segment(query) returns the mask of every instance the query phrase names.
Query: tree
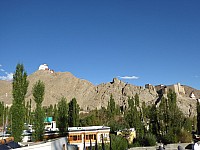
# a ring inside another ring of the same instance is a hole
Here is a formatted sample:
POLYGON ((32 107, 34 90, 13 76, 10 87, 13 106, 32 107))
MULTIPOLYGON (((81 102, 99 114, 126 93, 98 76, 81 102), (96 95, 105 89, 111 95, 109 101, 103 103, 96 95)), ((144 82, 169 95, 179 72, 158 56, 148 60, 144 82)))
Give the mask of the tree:
POLYGON ((58 105, 54 104, 53 111, 53 117, 56 122, 58 119, 58 113, 57 106, 58 105))
POLYGON ((166 134, 168 132, 169 122, 169 115, 168 104, 168 100, 166 98, 162 97, 160 104, 158 108, 158 112, 157 110, 158 114, 157 113, 158 117, 158 120, 157 120, 159 124, 158 125, 158 126, 160 130, 159 129, 158 133, 161 133, 162 136, 166 134))
POLYGON ((76 98, 73 98, 68 104, 68 109, 69 107, 68 114, 68 125, 71 127, 75 126, 79 126, 79 111, 80 109, 78 104, 77 103, 76 98))
POLYGON ((44 126, 44 119, 45 117, 44 112, 42 108, 42 103, 44 98, 45 86, 43 82, 39 80, 38 83, 37 81, 33 87, 33 94, 34 100, 36 103, 35 115, 34 122, 34 127, 35 131, 34 133, 34 137, 36 141, 40 141, 43 140, 44 126))
POLYGON ((13 97, 12 114, 12 134, 16 142, 22 141, 21 140, 21 135, 23 131, 24 124, 25 108, 25 95, 26 95, 29 82, 27 80, 27 73, 25 72, 23 64, 17 64, 15 74, 14 72, 12 86, 13 86, 12 93, 13 97))
POLYGON ((200 103, 197 99, 197 134, 200 135, 200 103))
POLYGON ((138 108, 139 106, 139 95, 136 93, 134 97, 135 101, 135 104, 138 108))
POLYGON ((138 96, 138 99, 135 95, 136 99, 132 98, 129 97, 128 100, 128 110, 126 110, 125 114, 125 118, 126 122, 129 124, 129 127, 134 128, 136 129, 137 137, 138 137, 142 138, 144 135, 144 125, 142 121, 142 119, 141 110, 139 106, 135 104, 138 104, 139 98, 138 96))
POLYGON ((4 101, 0 102, 0 125, 1 127, 4 123, 4 113, 5 107, 4 106, 4 102, 2 102, 4 101))
POLYGON ((62 96, 61 101, 58 102, 58 117, 57 122, 59 130, 61 135, 65 135, 67 130, 68 118, 68 110, 67 101, 65 97, 63 97, 62 96))
POLYGON ((27 103, 25 107, 25 123, 32 124, 32 120, 31 111, 31 105, 32 101, 31 98, 28 102, 27 100, 27 103))
POLYGON ((32 124, 33 123, 33 119, 32 110, 32 99, 30 99, 29 106, 29 111, 28 109, 29 115, 29 122, 27 123, 32 124))
POLYGON ((151 105, 153 106, 150 106, 149 116, 150 122, 150 132, 155 135, 157 136, 159 133, 160 129, 158 123, 158 111, 155 104, 151 105))
POLYGON ((116 113, 116 109, 115 102, 111 93, 110 99, 108 103, 107 111, 108 113, 108 117, 109 119, 113 119, 116 113))
POLYGON ((117 135, 115 135, 111 134, 110 137, 112 150, 124 150, 128 148, 128 143, 126 139, 121 136, 117 135))
POLYGON ((176 101, 176 93, 171 90, 169 90, 167 94, 167 98, 162 97, 161 102, 158 108, 158 117, 159 129, 160 129, 159 133, 161 133, 161 136, 163 140, 163 142, 168 143, 173 143, 178 142, 178 135, 179 135, 184 124, 184 116, 183 114, 178 107, 176 101))

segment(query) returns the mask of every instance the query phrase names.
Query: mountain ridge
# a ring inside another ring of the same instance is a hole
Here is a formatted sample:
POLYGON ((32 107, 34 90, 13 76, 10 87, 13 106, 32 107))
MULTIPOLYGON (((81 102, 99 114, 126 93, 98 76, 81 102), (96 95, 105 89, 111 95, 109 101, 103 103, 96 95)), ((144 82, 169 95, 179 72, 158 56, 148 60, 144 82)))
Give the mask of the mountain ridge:
MULTIPOLYGON (((95 85, 90 82, 86 80, 75 77, 72 73, 68 72, 51 72, 47 70, 39 70, 28 76, 29 84, 28 90, 26 96, 26 101, 33 99, 32 92, 32 88, 35 83, 39 80, 43 81, 45 85, 45 94, 43 104, 43 106, 49 106, 50 104, 54 105, 60 100, 62 96, 66 97, 68 103, 72 98, 76 98, 79 105, 80 105, 81 109, 86 110, 99 109, 102 107, 107 107, 107 105, 112 93, 113 99, 114 97, 115 102, 123 108, 127 106, 127 101, 128 97, 134 97, 137 92, 138 96, 139 94, 140 102, 144 102, 147 104, 153 104, 159 97, 158 91, 157 87, 149 84, 145 85, 145 87, 132 85, 124 82, 116 78, 113 79, 113 81, 99 84, 100 85, 95 85)), ((200 91, 191 87, 184 85, 177 85, 185 89, 185 93, 181 94, 177 93, 177 102, 182 111, 187 115, 192 112, 194 116, 196 109, 196 105, 195 100, 189 97, 192 91, 198 99, 200 96, 200 91), (187 107, 190 106, 190 108, 187 107)), ((9 105, 12 103, 12 83, 7 81, 0 80, 0 100, 4 102, 9 105)), ((35 106, 34 101, 33 103, 33 107, 35 106)), ((170 87, 169 85, 165 88, 170 87)))

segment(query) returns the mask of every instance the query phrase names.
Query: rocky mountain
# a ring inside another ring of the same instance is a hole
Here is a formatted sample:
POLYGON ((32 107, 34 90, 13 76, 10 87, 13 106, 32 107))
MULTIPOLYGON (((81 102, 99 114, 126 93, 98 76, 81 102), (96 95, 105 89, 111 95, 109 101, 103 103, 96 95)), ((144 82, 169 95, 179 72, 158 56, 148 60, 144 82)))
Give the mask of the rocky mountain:
MULTIPOLYGON (((89 81, 77 78, 69 72, 52 72, 48 70, 40 70, 28 76, 29 84, 28 91, 26 96, 26 100, 33 99, 32 94, 32 88, 35 83, 39 80, 43 81, 45 84, 45 95, 43 103, 44 106, 49 106, 50 104, 54 105, 60 100, 62 96, 66 97, 68 101, 75 97, 78 103, 83 110, 89 110, 97 108, 98 109, 102 107, 107 107, 108 102, 112 93, 114 99, 115 99, 116 103, 123 107, 127 106, 127 101, 128 97, 134 97, 137 92, 142 103, 143 101, 148 104, 155 103, 159 99, 160 93, 157 91, 165 91, 166 93, 167 88, 172 88, 177 92, 178 102, 177 102, 179 106, 183 111, 186 115, 193 114, 195 113, 196 105, 196 100, 190 98, 190 95, 193 91, 197 99, 200 97, 200 91, 187 86, 178 85, 164 86, 157 87, 159 86, 146 85, 145 87, 137 86, 130 84, 125 83, 115 77, 112 82, 104 83, 98 85, 94 85, 89 81), (183 90, 179 90, 182 88, 183 90)), ((12 83, 7 81, 0 81, 0 101, 4 101, 6 104, 10 105, 12 102, 12 83)))

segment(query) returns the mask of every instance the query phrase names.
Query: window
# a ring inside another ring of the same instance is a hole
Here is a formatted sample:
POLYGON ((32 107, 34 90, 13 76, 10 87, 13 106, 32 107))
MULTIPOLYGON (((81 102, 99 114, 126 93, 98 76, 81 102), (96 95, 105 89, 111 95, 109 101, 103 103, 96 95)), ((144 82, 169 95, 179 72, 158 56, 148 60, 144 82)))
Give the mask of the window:
POLYGON ((82 140, 81 135, 78 135, 78 140, 82 140))
POLYGON ((69 137, 69 141, 77 141, 80 140, 78 141, 82 140, 82 136, 80 135, 70 135, 69 137))
POLYGON ((94 133, 94 140, 96 140, 96 135, 94 133))
POLYGON ((86 135, 86 140, 89 140, 89 135, 86 135))
POLYGON ((89 139, 93 140, 96 140, 97 138, 96 139, 96 134, 89 134, 85 135, 85 140, 91 140, 89 139))
POLYGON ((90 134, 89 137, 89 139, 93 139, 93 134, 90 134))
POLYGON ((69 141, 72 141, 73 140, 73 136, 70 136, 69 139, 69 141))
POLYGON ((77 139, 77 135, 74 135, 73 138, 74 141, 78 140, 77 139))

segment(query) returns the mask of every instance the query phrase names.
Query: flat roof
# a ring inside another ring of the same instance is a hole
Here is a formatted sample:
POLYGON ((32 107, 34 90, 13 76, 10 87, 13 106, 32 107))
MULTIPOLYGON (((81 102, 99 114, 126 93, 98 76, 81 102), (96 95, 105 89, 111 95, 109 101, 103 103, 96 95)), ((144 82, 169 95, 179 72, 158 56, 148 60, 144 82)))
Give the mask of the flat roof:
POLYGON ((106 126, 88 126, 86 127, 68 127, 68 132, 77 131, 89 131, 102 130, 110 130, 110 127, 106 126))

